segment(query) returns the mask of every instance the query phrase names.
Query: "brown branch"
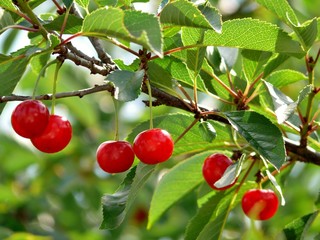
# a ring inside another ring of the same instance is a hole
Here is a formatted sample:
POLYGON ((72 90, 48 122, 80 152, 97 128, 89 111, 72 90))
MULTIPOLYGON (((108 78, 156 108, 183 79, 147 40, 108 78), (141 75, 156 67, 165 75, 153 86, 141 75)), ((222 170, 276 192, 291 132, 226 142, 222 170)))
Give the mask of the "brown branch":
MULTIPOLYGON (((103 84, 105 85, 96 85, 93 87, 79 90, 75 91, 58 93, 55 96, 56 99, 61 98, 73 97, 76 96, 82 98, 83 96, 99 92, 106 91, 111 93, 114 91, 114 87, 112 85, 108 84, 103 84)), ((33 98, 30 96, 28 96, 16 95, 13 94, 9 96, 0 96, 0 103, 2 103, 12 101, 22 101, 33 98)), ((52 98, 52 94, 43 94, 45 95, 40 95, 35 97, 35 99, 40 100, 51 100, 52 98)))
POLYGON ((312 163, 316 165, 320 165, 320 152, 316 152, 314 149, 307 147, 301 147, 299 143, 297 143, 297 144, 292 141, 288 139, 285 139, 285 146, 288 152, 290 153, 301 162, 310 163, 312 163))
POLYGON ((109 74, 111 72, 115 70, 115 66, 106 65, 104 64, 100 64, 100 62, 97 64, 96 60, 87 56, 86 55, 70 45, 68 45, 68 49, 66 46, 60 46, 60 49, 55 52, 54 54, 59 54, 58 58, 67 59, 73 61, 76 65, 80 65, 84 67, 89 69, 91 72, 91 74, 99 74, 105 76, 109 74), (70 47, 72 51, 68 51, 70 47))
MULTIPOLYGON (((285 146, 288 152, 299 160, 299 161, 307 163, 312 163, 320 166, 320 153, 310 148, 302 148, 297 144, 285 138, 285 146)), ((152 96, 157 99, 157 105, 164 105, 181 109, 190 112, 190 110, 185 103, 188 101, 182 100, 167 93, 157 88, 152 87, 152 96)), ((92 94, 98 92, 106 91, 111 93, 114 91, 114 87, 109 84, 104 84, 102 85, 96 85, 93 87, 70 92, 57 93, 56 96, 57 99, 62 98, 72 97, 76 96, 81 98, 86 95, 92 94)), ((23 101, 31 98, 31 96, 11 95, 9 96, 0 96, 0 103, 12 101, 23 101)), ((227 124, 230 124, 226 119, 218 115, 214 114, 208 114, 207 118, 227 124)), ((39 100, 52 100, 52 94, 45 94, 34 97, 39 100)), ((203 107, 200 107, 201 111, 206 112, 210 112, 209 110, 203 107)), ((147 93, 147 89, 144 85, 141 90, 145 93, 147 93)))

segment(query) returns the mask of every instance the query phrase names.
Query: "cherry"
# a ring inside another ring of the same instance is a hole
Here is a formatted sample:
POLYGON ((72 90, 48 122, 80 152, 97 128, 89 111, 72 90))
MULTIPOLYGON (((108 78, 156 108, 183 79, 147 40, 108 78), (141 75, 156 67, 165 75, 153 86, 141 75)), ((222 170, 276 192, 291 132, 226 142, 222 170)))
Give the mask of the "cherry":
POLYGON ((277 195, 271 190, 259 189, 251 189, 245 193, 242 199, 242 208, 245 214, 250 218, 256 220, 265 220, 269 219, 274 216, 278 208, 279 202, 277 195))
POLYGON ((50 115, 49 122, 46 128, 43 133, 39 136, 32 138, 31 139, 32 144, 39 150, 46 153, 53 153, 58 152, 62 150, 67 146, 71 139, 72 135, 72 127, 69 121, 64 117, 56 115, 50 115))
POLYGON ((174 145, 173 141, 170 134, 165 130, 158 128, 154 128, 152 129, 146 130, 138 134, 134 140, 133 149, 135 153, 139 160, 146 164, 155 164, 163 162, 167 160, 171 157, 173 151, 174 145))
POLYGON ((130 143, 125 141, 106 141, 101 143, 96 152, 97 161, 101 169, 109 173, 118 173, 123 172, 129 169, 132 165, 134 161, 135 155, 133 151, 132 147, 130 143))
POLYGON ((236 182, 235 180, 232 184, 231 184, 221 188, 219 188, 213 185, 219 180, 220 180, 227 168, 233 163, 231 159, 225 155, 223 154, 218 153, 214 153, 206 158, 203 165, 202 170, 202 171, 204 178, 211 188, 215 189, 216 190, 225 190, 233 186, 236 182))
POLYGON ((46 106, 41 102, 37 100, 25 100, 18 105, 14 110, 11 116, 11 123, 13 128, 16 133, 23 137, 28 138, 32 138, 40 135, 45 129, 49 121, 49 117, 50 115, 48 110, 46 106))

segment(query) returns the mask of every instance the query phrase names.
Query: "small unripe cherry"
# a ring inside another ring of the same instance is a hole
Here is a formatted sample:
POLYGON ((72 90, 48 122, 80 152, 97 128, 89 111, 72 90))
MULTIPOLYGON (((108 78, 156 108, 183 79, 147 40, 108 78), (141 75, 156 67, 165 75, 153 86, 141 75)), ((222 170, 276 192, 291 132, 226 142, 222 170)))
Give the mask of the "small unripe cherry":
POLYGON ((28 138, 32 138, 41 135, 45 129, 49 121, 49 117, 50 115, 48 110, 46 106, 41 102, 37 100, 26 100, 17 105, 17 106, 12 113, 11 118, 11 123, 14 130, 17 134, 23 137, 28 138))
POLYGON ((206 181, 210 187, 216 190, 225 190, 233 186, 236 182, 237 181, 235 181, 229 185, 225 186, 226 187, 219 188, 214 185, 217 181, 219 181, 228 167, 233 164, 232 160, 228 157, 226 155, 218 153, 214 153, 206 158, 203 165, 202 170, 203 176, 206 181))
POLYGON ((101 143, 96 152, 96 158, 99 165, 102 170, 109 173, 118 173, 123 172, 129 169, 132 165, 134 161, 135 155, 133 151, 132 147, 130 143, 125 141, 106 141, 101 143))
POLYGON ((155 164, 163 162, 167 160, 171 157, 174 148, 174 144, 170 134, 165 130, 158 128, 154 128, 152 129, 146 130, 138 134, 134 140, 133 149, 136 155, 139 160, 146 164, 155 164))
POLYGON ((250 218, 254 220, 265 220, 269 219, 274 216, 277 210, 279 205, 279 201, 277 195, 272 190, 268 189, 250 189, 252 190, 247 191, 242 198, 242 203, 241 203, 244 213, 250 218))

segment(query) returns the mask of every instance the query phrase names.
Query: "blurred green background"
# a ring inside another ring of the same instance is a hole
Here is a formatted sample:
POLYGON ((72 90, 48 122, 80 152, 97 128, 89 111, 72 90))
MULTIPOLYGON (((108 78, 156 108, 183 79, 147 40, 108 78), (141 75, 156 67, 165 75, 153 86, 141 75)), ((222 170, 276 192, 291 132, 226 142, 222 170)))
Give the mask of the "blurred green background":
MULTIPOLYGON (((73 138, 68 147, 61 152, 53 155, 41 153, 33 148, 28 140, 18 137, 11 128, 10 121, 11 112, 19 102, 9 102, 0 116, 0 239, 26 239, 87 240, 118 239, 122 240, 183 239, 183 234, 188 221, 196 213, 195 193, 190 194, 167 212, 165 216, 151 230, 146 230, 147 213, 153 190, 157 180, 157 173, 152 177, 140 193, 123 226, 116 230, 111 231, 98 229, 102 220, 101 197, 104 193, 113 193, 126 174, 110 175, 103 172, 96 165, 95 152, 100 143, 114 138, 115 119, 113 103, 109 93, 102 92, 79 98, 75 97, 57 100, 56 113, 64 115, 71 121, 73 128, 73 138)), ((316 210, 315 202, 319 197, 319 189, 320 175, 318 166, 306 164, 296 164, 290 173, 285 171, 277 178, 284 183, 283 190, 286 201, 285 207, 280 207, 276 216, 267 222, 255 224, 255 229, 238 207, 231 213, 223 239, 254 239, 261 234, 264 239, 281 239, 280 231, 288 222, 316 210)), ((103 82, 103 77, 90 74, 88 70, 78 67, 67 61, 59 72, 58 92, 63 92, 86 88, 103 82)), ((258 7, 253 1, 235 0, 214 1, 222 12, 224 19, 239 17, 254 17, 280 24, 273 15, 258 7)), ((120 104, 120 138, 125 138, 138 123, 148 120, 148 110, 141 101, 146 95, 134 101, 120 104)), ((18 35, 16 31, 9 31, 0 36, 0 53, 7 54, 13 49, 21 48, 26 36, 18 35)), ((31 95, 39 70, 31 64, 15 90, 16 94, 31 95)), ((308 0, 301 1, 296 0, 291 2, 294 7, 300 11, 301 19, 309 19, 319 15, 320 1, 308 0)), ((53 75, 54 68, 49 68, 45 77, 41 79, 37 94, 51 93, 52 89, 53 75)), ((109 53, 115 58, 123 58, 129 63, 132 59, 117 48, 106 44, 109 53)), ((303 59, 293 59, 282 66, 305 72, 303 59)), ((310 239, 317 235, 320 240, 320 218, 318 217, 309 231, 310 239)), ((75 40, 74 45, 87 46, 82 49, 90 55, 95 53, 84 39, 75 40)), ((297 84, 283 90, 294 98, 302 85, 297 84)), ((154 109, 154 116, 165 114, 176 110, 161 106, 154 109)), ((316 71, 318 87, 320 72, 319 65, 316 71)), ((157 1, 152 1, 151 9, 155 7, 157 1)), ((52 103, 48 101, 44 103, 50 108, 52 103)), ((311 51, 315 52, 320 46, 318 45, 311 51)), ((162 168, 171 167, 170 162, 162 168)), ((138 6, 144 8, 143 4, 138 6)))

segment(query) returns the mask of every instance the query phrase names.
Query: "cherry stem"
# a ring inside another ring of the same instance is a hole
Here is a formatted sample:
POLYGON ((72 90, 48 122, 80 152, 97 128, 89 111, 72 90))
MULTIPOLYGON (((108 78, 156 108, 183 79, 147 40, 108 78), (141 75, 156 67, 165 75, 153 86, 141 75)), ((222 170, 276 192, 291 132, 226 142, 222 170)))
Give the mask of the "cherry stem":
POLYGON ((259 74, 258 76, 251 84, 247 85, 247 86, 243 94, 245 98, 246 97, 247 97, 249 93, 249 92, 259 80, 263 77, 263 73, 259 74))
POLYGON ((210 76, 215 80, 224 88, 235 98, 238 98, 238 94, 235 92, 228 86, 217 76, 216 75, 211 73, 210 76))
POLYGON ((15 29, 24 30, 30 32, 37 32, 40 30, 38 29, 26 27, 19 25, 10 25, 6 27, 4 27, 4 28, 0 30, 0 34, 1 33, 9 29, 15 29))
POLYGON ((199 120, 199 118, 195 118, 197 119, 194 119, 192 123, 184 130, 174 142, 175 145, 180 139, 182 139, 183 136, 196 124, 199 120))
POLYGON ((83 35, 84 34, 80 32, 78 33, 77 33, 62 41, 59 45, 59 46, 64 45, 69 42, 73 39, 75 38, 83 35))
MULTIPOLYGON (((70 11, 70 9, 69 7, 66 11, 64 19, 61 27, 60 34, 60 39, 62 39, 62 36, 66 26, 70 11)), ((59 10, 59 11, 63 11, 64 10, 58 7, 60 7, 58 3, 57 6, 59 10)), ((54 0, 52 1, 56 2, 54 0)))
POLYGON ((146 78, 145 83, 146 85, 148 90, 149 100, 149 111, 150 117, 149 115, 150 121, 150 129, 154 128, 153 127, 153 121, 152 106, 152 92, 149 80, 147 79, 146 78))
MULTIPOLYGON (((283 170, 288 167, 292 164, 296 162, 294 161, 290 161, 285 164, 281 166, 279 170, 275 170, 270 174, 274 176, 278 174, 283 170)), ((266 176, 261 180, 261 184, 267 181, 268 179, 269 181, 269 177, 267 176, 266 176)))
POLYGON ((36 81, 33 91, 32 96, 33 101, 36 97, 36 92, 38 87, 39 81, 40 83, 40 78, 45 75, 45 70, 51 65, 55 63, 57 63, 57 59, 54 60, 48 63, 41 69, 37 78, 36 81))
POLYGON ((112 97, 114 105, 115 111, 115 141, 118 141, 119 139, 119 108, 118 101, 113 97, 112 97))
POLYGON ((56 0, 52 0, 52 1, 58 9, 59 12, 63 13, 64 11, 64 10, 59 4, 56 0))
POLYGON ((56 95, 56 91, 57 85, 58 75, 60 68, 61 67, 63 62, 58 60, 57 58, 56 69, 55 67, 54 78, 53 85, 52 100, 51 115, 54 115, 55 105, 56 96, 54 95, 56 95))
POLYGON ((181 85, 182 84, 177 84, 177 85, 179 89, 188 100, 190 103, 190 105, 188 104, 185 105, 192 111, 196 110, 194 109, 195 107, 193 102, 190 96, 189 95, 181 85))

